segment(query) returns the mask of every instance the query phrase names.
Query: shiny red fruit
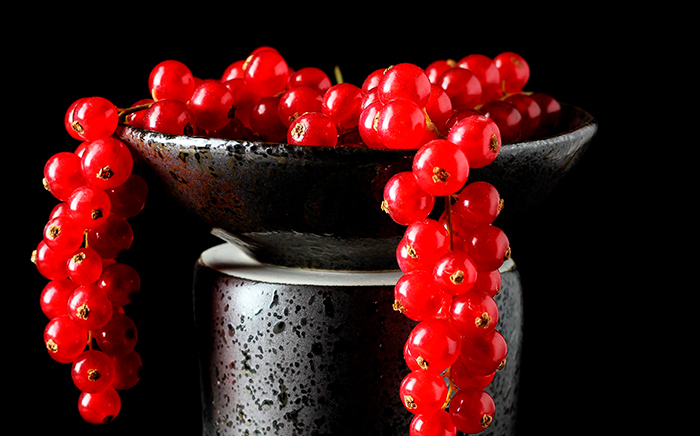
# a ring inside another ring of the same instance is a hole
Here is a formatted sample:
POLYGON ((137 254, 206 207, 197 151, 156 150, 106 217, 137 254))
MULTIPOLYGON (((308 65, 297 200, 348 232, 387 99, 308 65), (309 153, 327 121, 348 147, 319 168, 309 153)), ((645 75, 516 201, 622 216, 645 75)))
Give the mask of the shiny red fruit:
POLYGON ((103 391, 94 393, 83 392, 79 397, 78 404, 78 410, 82 418, 86 421, 93 424, 106 424, 112 422, 117 416, 121 409, 121 399, 118 393, 112 386, 103 391))
POLYGON ((452 126, 447 137, 449 141, 459 146, 464 152, 471 168, 482 168, 492 163, 497 157, 500 152, 502 143, 501 133, 497 124, 494 120, 482 115, 472 115, 459 120, 452 126))
POLYGON ((412 171, 406 171, 395 174, 384 186, 382 208, 396 223, 407 226, 414 222, 426 219, 432 210, 435 203, 435 197, 422 190, 418 185, 412 171))
POLYGON ((469 175, 470 165, 467 157, 462 148, 448 140, 436 139, 422 146, 415 155, 412 166, 412 170, 419 187, 429 194, 436 196, 444 196, 451 195, 459 191, 465 184, 469 175))
POLYGON ((148 85, 152 97, 155 101, 170 99, 179 101, 183 103, 188 102, 195 88, 195 79, 189 68, 181 62, 176 60, 166 60, 156 65, 149 74, 148 85))

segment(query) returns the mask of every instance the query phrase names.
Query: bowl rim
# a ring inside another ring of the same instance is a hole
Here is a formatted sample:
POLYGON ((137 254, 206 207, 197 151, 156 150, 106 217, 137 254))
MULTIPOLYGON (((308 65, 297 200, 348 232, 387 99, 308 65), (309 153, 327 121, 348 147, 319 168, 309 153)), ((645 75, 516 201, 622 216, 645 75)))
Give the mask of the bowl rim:
MULTIPOLYGON (((302 151, 318 153, 359 154, 364 155, 385 154, 414 155, 418 149, 386 149, 363 147, 349 147, 337 146, 333 147, 289 144, 285 142, 274 142, 238 139, 229 139, 203 136, 175 135, 145 129, 125 124, 120 124, 117 129, 117 136, 132 136, 127 132, 133 132, 138 135, 146 142, 153 142, 166 145, 171 144, 197 149, 224 148, 229 145, 236 145, 266 147, 275 147, 289 151, 302 151)), ((597 129, 597 121, 595 117, 585 110, 577 106, 560 102, 563 111, 579 113, 582 123, 557 133, 520 141, 502 143, 501 151, 514 150, 548 142, 556 142, 582 130, 593 129, 593 134, 597 129)))

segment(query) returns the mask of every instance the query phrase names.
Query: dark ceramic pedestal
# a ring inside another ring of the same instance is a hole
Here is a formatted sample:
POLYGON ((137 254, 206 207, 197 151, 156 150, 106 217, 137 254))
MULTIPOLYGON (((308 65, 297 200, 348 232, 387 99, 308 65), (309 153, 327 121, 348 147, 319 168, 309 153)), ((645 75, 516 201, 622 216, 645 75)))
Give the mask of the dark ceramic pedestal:
MULTIPOLYGON (((204 435, 351 435, 402 436, 407 434, 412 415, 402 406, 398 393, 401 380, 409 371, 403 359, 403 346, 415 322, 393 311, 393 286, 401 275, 400 271, 349 272, 299 269, 264 265, 252 259, 236 246, 226 243, 205 251, 196 265, 194 283, 194 305, 201 370, 204 435)), ((499 329, 507 339, 509 351, 507 364, 488 388, 496 403, 495 421, 482 435, 514 435, 522 338, 522 293, 519 276, 514 263, 509 261, 502 267, 503 287, 496 299, 500 313, 499 329)))

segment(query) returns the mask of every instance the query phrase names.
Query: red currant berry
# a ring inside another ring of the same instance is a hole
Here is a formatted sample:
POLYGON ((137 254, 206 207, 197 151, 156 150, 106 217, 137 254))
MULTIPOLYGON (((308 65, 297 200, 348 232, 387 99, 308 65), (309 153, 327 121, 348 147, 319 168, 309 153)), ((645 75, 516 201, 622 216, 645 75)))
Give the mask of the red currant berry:
POLYGON ((408 342, 405 342, 403 352, 404 360, 408 367, 411 371, 418 370, 424 370, 419 366, 417 356, 413 355, 410 347, 408 342))
POLYGON ((410 356, 414 357, 420 368, 438 374, 440 374, 455 362, 459 356, 462 344, 460 335, 449 320, 432 318, 424 320, 414 327, 408 338, 406 347, 409 351, 410 356))
POLYGON ((502 277, 500 271, 497 269, 489 271, 479 271, 472 290, 477 291, 484 292, 494 297, 500 292, 502 281, 502 277))
POLYGON ((443 298, 431 274, 427 271, 412 271, 402 276, 397 282, 394 289, 394 293, 395 301, 393 306, 395 310, 401 313, 412 320, 419 321, 431 318, 437 314, 441 307, 443 298))
POLYGON ((437 79, 436 84, 444 89, 451 99, 453 108, 456 109, 466 108, 471 109, 480 104, 482 96, 482 88, 478 78, 469 70, 457 67, 444 71, 437 79))
POLYGON ((102 272, 102 259, 94 249, 86 247, 78 250, 70 257, 67 263, 67 270, 70 279, 77 284, 82 285, 93 283, 99 278, 102 272))
POLYGON ((430 63, 425 69, 425 73, 428 77, 431 83, 434 84, 436 83, 439 76, 445 71, 456 66, 456 61, 449 59, 444 60, 437 60, 430 63))
POLYGON ((381 109, 375 125, 375 129, 384 147, 392 149, 414 149, 420 146, 425 134, 426 128, 426 121, 424 112, 417 104, 410 100, 401 99, 397 99, 388 102, 381 109))
POLYGON ((225 69, 223 73, 220 81, 223 83, 233 79, 242 79, 244 74, 243 66, 245 62, 243 58, 233 62, 225 69))
POLYGON ((51 249, 55 251, 72 253, 82 246, 84 239, 84 229, 76 224, 69 215, 64 214, 53 218, 48 221, 44 228, 44 241, 51 249))
POLYGON ((435 203, 435 197, 422 190, 418 185, 412 172, 408 171, 398 173, 390 178, 384 187, 382 209, 398 224, 407 226, 416 221, 426 219, 432 210, 435 203))
POLYGON ((449 134, 450 129, 459 121, 470 116, 475 115, 482 115, 478 110, 472 109, 463 108, 459 109, 453 110, 449 118, 446 122, 444 126, 444 131, 449 134))
POLYGON ((246 85, 251 92, 262 97, 271 97, 276 95, 283 91, 287 85, 289 73, 289 69, 285 60, 280 53, 272 49, 262 49, 252 54, 246 59, 244 67, 244 78, 246 85))
POLYGON ((70 214, 67 203, 63 202, 61 202, 54 206, 54 207, 49 215, 49 220, 50 220, 59 216, 65 215, 69 216, 70 214))
POLYGON ((432 414, 426 414, 416 415, 412 420, 409 430, 409 436, 457 436, 457 430, 451 419, 449 413, 443 410, 439 410, 432 414))
POLYGON ((386 68, 382 68, 375 70, 366 77, 361 87, 364 93, 366 93, 372 89, 376 88, 381 80, 382 77, 387 70, 386 68))
POLYGON ((105 292, 97 286, 92 284, 88 285, 78 286, 68 299, 68 313, 70 317, 76 325, 87 330, 92 330, 100 327, 106 324, 112 316, 113 312, 113 307, 105 292))
POLYGON ((532 137, 539 127, 542 116, 542 111, 538 103, 533 99, 527 95, 523 94, 512 94, 505 98, 503 101, 513 105, 520 112, 522 117, 521 124, 521 139, 532 137))
POLYGON ((338 133, 334 123, 327 117, 318 111, 304 114, 297 118, 290 124, 287 135, 287 141, 289 144, 300 145, 317 146, 336 147, 338 139, 338 133))
POLYGON ((505 339, 496 328, 482 337, 470 338, 463 338, 461 353, 459 358, 466 367, 468 371, 476 375, 487 376, 504 367, 506 363, 507 353, 507 344, 505 339))
POLYGON ((82 155, 81 165, 83 174, 86 180, 91 184, 101 189, 112 189, 117 187, 124 183, 131 175, 133 167, 133 158, 127 146, 121 141, 115 138, 110 137, 96 140, 87 145, 82 155))
POLYGON ((315 90, 319 95, 323 96, 331 87, 331 81, 327 74, 321 69, 314 67, 304 67, 290 74, 288 80, 289 87, 291 88, 299 86, 308 86, 315 90))
POLYGON ((77 131, 72 128, 74 112, 76 106, 81 102, 82 98, 72 103, 67 110, 64 116, 64 126, 69 135, 76 140, 83 141, 82 136, 77 133, 77 131))
POLYGON ((404 247, 413 262, 413 269, 422 269, 432 271, 434 264, 449 250, 449 236, 445 227, 435 220, 429 218, 411 224, 406 230, 402 243, 398 247, 404 247))
POLYGON ((358 131, 364 144, 371 148, 385 148, 378 133, 377 128, 379 118, 383 106, 381 102, 378 100, 366 106, 361 113, 358 120, 358 131))
POLYGON ((88 331, 76 325, 68 315, 61 315, 50 320, 44 331, 44 342, 51 358, 61 363, 70 363, 80 354, 81 354, 87 345, 88 331))
POLYGON ((419 187, 429 194, 436 196, 444 196, 451 195, 459 191, 464 185, 468 177, 470 168, 467 157, 462 148, 447 140, 441 139, 436 139, 422 146, 415 155, 413 162, 412 170, 419 187))
POLYGON ((50 280, 61 280, 68 277, 68 273, 66 267, 67 262, 72 253, 52 250, 43 239, 39 243, 36 250, 32 254, 31 260, 36 266, 39 273, 46 278, 50 280))
POLYGON ((143 370, 143 365, 141 357, 135 350, 125 355, 113 357, 113 360, 115 368, 115 375, 113 383, 113 387, 118 390, 123 390, 130 389, 136 385, 141 378, 143 370))
POLYGON ((70 152, 59 152, 48 159, 44 167, 44 187, 56 198, 61 201, 67 201, 74 190, 88 183, 83 176, 80 157, 74 153, 70 152))
POLYGON ((194 113, 197 127, 201 128, 207 131, 212 131, 220 129, 227 125, 231 118, 233 118, 235 108, 232 94, 228 87, 217 81, 205 81, 194 90, 188 104, 193 113, 194 113))
POLYGON ((324 95, 322 101, 321 112, 326 116, 340 129, 344 130, 357 127, 364 94, 361 89, 355 85, 348 83, 342 83, 332 86, 324 95))
POLYGON ((499 154, 501 147, 501 134, 496 122, 488 117, 480 115, 475 115, 460 120, 455 123, 450 130, 447 139, 457 145, 465 152, 471 168, 481 168, 486 166, 493 162, 499 154))
POLYGON ((561 107, 560 103, 548 94, 540 93, 535 93, 529 96, 538 103, 542 111, 540 123, 539 127, 533 136, 543 136, 550 133, 558 126, 561 116, 561 107))
POLYGON ((52 280, 44 287, 40 296, 40 303, 43 313, 50 319, 67 314, 67 301, 69 297, 78 285, 73 282, 69 279, 63 279, 61 280, 52 280))
POLYGON ((462 389, 471 388, 484 389, 491 384, 496 374, 495 372, 488 375, 477 375, 470 372, 462 362, 460 358, 451 367, 450 375, 453 382, 458 388, 462 389))
POLYGON ((405 408, 413 414, 431 414, 437 412, 443 405, 446 399, 448 389, 445 381, 442 376, 434 372, 421 370, 419 369, 411 372, 404 378, 400 386, 400 397, 405 408))
POLYGON ((456 393, 451 400, 449 410, 450 416, 457 429, 465 433, 472 434, 477 434, 488 428, 494 419, 495 409, 495 404, 492 398, 488 393, 481 389, 469 388, 465 388, 456 393))
POLYGON ((111 358, 103 352, 98 350, 89 350, 82 353, 73 361, 71 374, 73 381, 77 388, 84 392, 93 393, 102 391, 111 386, 114 376, 114 364, 111 358))
POLYGON ((376 102, 380 102, 379 101, 377 94, 377 89, 376 87, 366 92, 364 92, 363 98, 361 104, 361 109, 363 110, 372 103, 376 102))
POLYGON ((435 265, 433 271, 433 276, 436 282, 442 291, 451 295, 460 295, 470 290, 476 280, 477 274, 476 266, 473 260, 463 251, 448 251, 435 265))
POLYGON ((321 112, 322 108, 323 97, 317 91, 310 87, 306 86, 298 86, 288 90, 280 97, 278 109, 278 114, 281 122, 287 127, 297 118, 303 114, 309 112, 321 112))
POLYGON ((125 356, 133 351, 138 338, 138 333, 136 325, 130 317, 122 313, 115 312, 107 324, 95 330, 93 336, 96 340, 101 350, 111 356, 125 356))
POLYGON ((453 219, 466 221, 470 227, 481 225, 491 224, 499 214, 503 206, 499 193, 493 185, 484 181, 476 181, 470 183, 457 195, 457 199, 452 208, 453 215, 453 219))
POLYGON ((464 337, 473 337, 482 336, 494 329, 498 322, 499 318, 499 313, 497 305, 491 296, 485 293, 476 291, 473 291, 457 296, 453 299, 450 310, 450 316, 455 329, 464 337))
POLYGON ((121 400, 119 394, 112 386, 102 391, 94 393, 82 392, 79 397, 78 404, 78 410, 82 418, 89 423, 96 424, 104 424, 112 422, 121 410, 121 400))
POLYGON ((485 116, 493 120, 497 125, 501 135, 502 142, 512 142, 521 139, 522 134, 521 130, 522 118, 522 114, 513 105, 501 100, 496 100, 485 104, 478 110, 485 116))
POLYGON ((377 86, 379 100, 386 104, 395 99, 404 99, 412 101, 422 108, 427 104, 431 91, 431 83, 424 70, 416 65, 409 63, 401 63, 389 68, 383 75, 377 86))
POLYGON ((148 192, 148 187, 146 182, 140 175, 133 174, 121 185, 112 189, 105 190, 110 199, 110 208, 111 214, 125 218, 130 218, 139 214, 144 207, 148 192))
POLYGON ((184 103, 188 102, 195 88, 195 79, 189 68, 181 62, 174 60, 166 60, 156 65, 150 73, 148 81, 149 89, 153 100, 176 100, 184 103))
POLYGON ((111 102, 104 98, 100 97, 89 97, 78 100, 74 107, 71 119, 70 128, 75 131, 82 140, 91 141, 111 136, 116 129, 119 119, 117 108, 111 102))
POLYGON ((121 307, 131 302, 139 293, 141 284, 140 277, 136 270, 129 265, 122 263, 115 263, 105 267, 101 276, 96 283, 106 294, 109 299, 115 307, 121 307))
POLYGON ((494 100, 500 99, 502 96, 500 73, 492 59, 482 54, 470 54, 460 60, 457 64, 457 66, 471 71, 476 76, 480 83, 482 88, 482 93, 481 102, 483 103, 494 100))
POLYGON ((529 65, 522 56, 512 52, 505 52, 496 56, 493 61, 499 72, 500 76, 502 89, 504 94, 511 94, 520 92, 523 88, 529 79, 530 73, 529 65))
POLYGON ((431 89, 430 98, 426 104, 425 109, 431 121, 440 132, 446 132, 450 129, 445 129, 445 125, 453 113, 452 102, 446 92, 440 87, 440 86, 432 84, 431 89))
POLYGON ((273 142, 284 142, 287 138, 288 128, 282 122, 278 114, 279 101, 279 97, 271 97, 267 98, 261 98, 252 108, 249 121, 252 130, 266 141, 273 142))
POLYGON ((174 135, 184 135, 189 136, 193 134, 195 123, 195 115, 187 104, 178 100, 166 99, 155 102, 146 112, 143 119, 143 129, 174 135))
POLYGON ((499 228, 493 225, 482 225, 474 228, 471 232, 465 239, 465 243, 467 251, 475 262, 479 271, 489 271, 497 269, 502 265, 504 261, 510 258, 511 252, 508 239, 505 233, 499 228))
POLYGON ((94 228, 104 223, 109 215, 111 210, 111 204, 108 196, 105 191, 93 186, 89 185, 78 188, 72 193, 67 202, 70 214, 76 224, 84 228, 94 228))
POLYGON ((235 107, 234 115, 243 121, 245 117, 241 117, 241 109, 247 107, 252 107, 261 98, 254 94, 246 87, 244 79, 242 78, 234 78, 222 83, 228 88, 232 95, 233 99, 233 104, 235 107))
POLYGON ((131 225, 124 218, 111 214, 101 226, 88 230, 87 239, 90 248, 94 250, 104 259, 113 259, 121 255, 128 250, 133 242, 133 231, 131 225))
POLYGON ((405 238, 402 238, 397 247, 396 252, 396 257, 397 263, 401 271, 405 273, 417 270, 428 270, 433 265, 423 265, 419 260, 417 255, 412 247, 408 245, 405 238))

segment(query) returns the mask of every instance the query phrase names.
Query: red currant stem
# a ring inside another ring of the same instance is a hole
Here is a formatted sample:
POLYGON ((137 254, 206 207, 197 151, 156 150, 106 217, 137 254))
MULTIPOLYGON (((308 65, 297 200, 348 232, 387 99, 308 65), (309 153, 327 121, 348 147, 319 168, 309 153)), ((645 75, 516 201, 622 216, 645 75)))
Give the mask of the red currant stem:
POLYGON ((449 383, 448 390, 446 397, 446 399, 442 407, 444 411, 449 405, 452 397, 456 390, 458 390, 457 386, 454 384, 451 375, 451 371, 452 367, 451 366, 445 371, 444 375, 447 377, 449 383))
POLYGON ((447 195, 449 196, 445 196, 445 206, 446 218, 447 228, 449 239, 449 251, 453 251, 453 228, 451 216, 451 196, 447 195))
POLYGON ((123 120, 127 115, 143 110, 145 110, 151 107, 155 102, 152 102, 144 104, 127 108, 118 108, 118 115, 121 120, 123 120))
POLYGON ((89 350, 93 351, 93 332, 92 330, 88 330, 87 347, 88 345, 89 350))
POLYGON ((338 85, 339 84, 344 83, 343 77, 339 66, 336 65, 334 68, 334 73, 335 79, 338 85))
POLYGON ((83 246, 84 248, 88 248, 89 244, 88 239, 88 229, 86 229, 84 230, 83 239, 84 243, 83 246))

